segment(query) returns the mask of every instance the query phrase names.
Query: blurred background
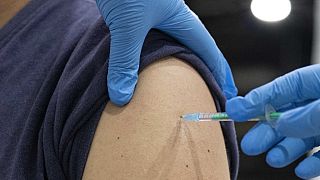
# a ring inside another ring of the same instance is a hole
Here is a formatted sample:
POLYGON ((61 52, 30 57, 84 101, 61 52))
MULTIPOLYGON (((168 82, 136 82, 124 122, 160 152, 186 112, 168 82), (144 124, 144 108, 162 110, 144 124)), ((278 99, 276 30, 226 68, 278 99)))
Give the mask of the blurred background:
MULTIPOLYGON (((234 74, 235 81, 239 91, 239 95, 244 95, 252 89, 268 82, 279 76, 298 68, 315 63, 320 62, 320 56, 318 51, 319 47, 318 43, 320 39, 317 33, 320 29, 319 17, 320 3, 316 0, 290 0, 291 4, 291 11, 288 17, 278 22, 266 22, 259 19, 254 16, 250 8, 252 0, 185 0, 189 6, 199 17, 208 29, 228 61, 234 74)), ((255 157, 249 157, 240 152, 240 161, 239 180, 289 179, 292 180, 298 179, 294 174, 294 169, 299 161, 286 168, 278 169, 270 168, 265 162, 265 154, 255 157)), ((238 140, 239 144, 243 136, 255 123, 237 123, 236 125, 238 140)), ((276 13, 271 9, 272 13, 276 13)))

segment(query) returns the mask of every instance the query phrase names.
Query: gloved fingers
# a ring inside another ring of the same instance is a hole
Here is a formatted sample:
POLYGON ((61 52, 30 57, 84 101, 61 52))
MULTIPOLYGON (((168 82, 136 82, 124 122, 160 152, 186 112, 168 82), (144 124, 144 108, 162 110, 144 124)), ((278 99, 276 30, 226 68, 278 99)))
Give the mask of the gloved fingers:
POLYGON ((241 148, 244 153, 251 156, 261 154, 267 151, 277 143, 283 139, 283 137, 278 134, 270 125, 264 122, 259 122, 252 128, 251 128, 243 138, 241 142, 241 148))
POLYGON ((103 16, 106 23, 109 27, 111 37, 110 54, 107 79, 109 96, 111 101, 117 105, 123 105, 129 102, 132 96, 138 77, 138 71, 141 51, 143 43, 147 33, 151 27, 146 21, 148 16, 145 15, 145 5, 143 2, 133 1, 103 0, 97 0, 97 4, 100 11, 103 16))
POLYGON ((296 167, 295 172, 297 176, 303 179, 310 179, 315 177, 320 176, 320 152, 318 152, 312 155, 313 156, 308 157, 301 162, 300 162, 298 166, 296 167))
POLYGON ((277 107, 277 111, 282 112, 290 110, 296 108, 304 106, 311 103, 316 100, 318 99, 308 99, 310 100, 306 100, 298 102, 294 102, 283 105, 278 108, 277 107))
POLYGON ((237 93, 237 89, 235 86, 231 70, 226 60, 221 52, 217 46, 214 40, 204 26, 197 16, 185 5, 178 12, 155 27, 155 28, 159 29, 170 35, 176 39, 180 42, 188 47, 200 57, 209 68, 213 75, 216 80, 223 91, 227 99, 234 97, 237 93))
POLYGON ((271 166, 277 168, 285 167, 291 163, 296 160, 314 147, 314 139, 312 138, 303 139, 299 138, 293 138, 287 137, 271 149, 267 154, 266 158, 266 162, 271 166))
POLYGON ((280 132, 282 135, 291 137, 304 138, 320 135, 320 100, 317 100, 305 106, 297 108, 284 112, 279 118, 277 123, 276 130, 280 132))
POLYGON ((138 79, 138 72, 140 59, 140 55, 142 47, 147 31, 143 29, 132 27, 132 29, 128 28, 114 28, 110 26, 111 39, 110 52, 110 57, 108 67, 108 73, 107 77, 108 89, 109 96, 111 101, 117 105, 122 106, 129 102, 132 97, 134 89, 138 79))
POLYGON ((294 102, 300 102, 306 100, 312 99, 316 99, 320 98, 320 65, 315 65, 302 68, 297 70, 280 77, 269 83, 253 90, 244 97, 236 97, 232 99, 227 101, 226 106, 226 112, 232 119, 240 121, 246 120, 260 115, 264 114, 264 109, 266 104, 270 104, 277 109, 283 105, 294 102))

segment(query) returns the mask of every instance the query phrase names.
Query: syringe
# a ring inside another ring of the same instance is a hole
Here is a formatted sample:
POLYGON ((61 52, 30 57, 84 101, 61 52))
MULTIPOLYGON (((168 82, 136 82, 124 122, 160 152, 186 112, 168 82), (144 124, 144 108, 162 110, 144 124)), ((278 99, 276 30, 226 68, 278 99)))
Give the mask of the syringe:
MULTIPOLYGON (((234 121, 228 117, 228 115, 224 112, 219 112, 217 113, 194 113, 182 115, 181 118, 186 121, 194 121, 198 122, 205 121, 234 121)), ((265 107, 265 115, 256 117, 257 118, 250 119, 247 121, 266 121, 273 127, 277 126, 276 125, 276 123, 281 114, 280 112, 276 112, 273 107, 269 104, 268 103, 265 107)))

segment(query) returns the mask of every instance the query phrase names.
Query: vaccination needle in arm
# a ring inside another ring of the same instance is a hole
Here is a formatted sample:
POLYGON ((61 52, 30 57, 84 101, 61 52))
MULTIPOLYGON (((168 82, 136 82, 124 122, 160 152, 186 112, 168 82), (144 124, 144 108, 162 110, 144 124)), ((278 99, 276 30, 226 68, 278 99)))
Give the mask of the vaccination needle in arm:
MULTIPOLYGON (((233 121, 233 120, 229 118, 227 114, 225 112, 211 113, 205 113, 197 112, 199 113, 194 113, 182 115, 181 118, 186 121, 193 121, 197 122, 208 121, 233 121)), ((272 127, 275 127, 277 120, 281 114, 280 112, 276 112, 272 106, 268 104, 265 107, 265 115, 256 117, 257 118, 250 119, 247 121, 265 121, 269 123, 272 127)))

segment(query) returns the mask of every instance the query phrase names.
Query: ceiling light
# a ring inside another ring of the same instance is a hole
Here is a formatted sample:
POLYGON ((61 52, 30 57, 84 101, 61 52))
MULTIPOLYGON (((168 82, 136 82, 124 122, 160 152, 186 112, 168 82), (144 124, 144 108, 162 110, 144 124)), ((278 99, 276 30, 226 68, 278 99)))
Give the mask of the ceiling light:
POLYGON ((251 5, 251 10, 254 16, 259 19, 264 21, 273 22, 279 21, 284 19, 290 14, 291 10, 291 4, 290 0, 252 0, 251 5))

